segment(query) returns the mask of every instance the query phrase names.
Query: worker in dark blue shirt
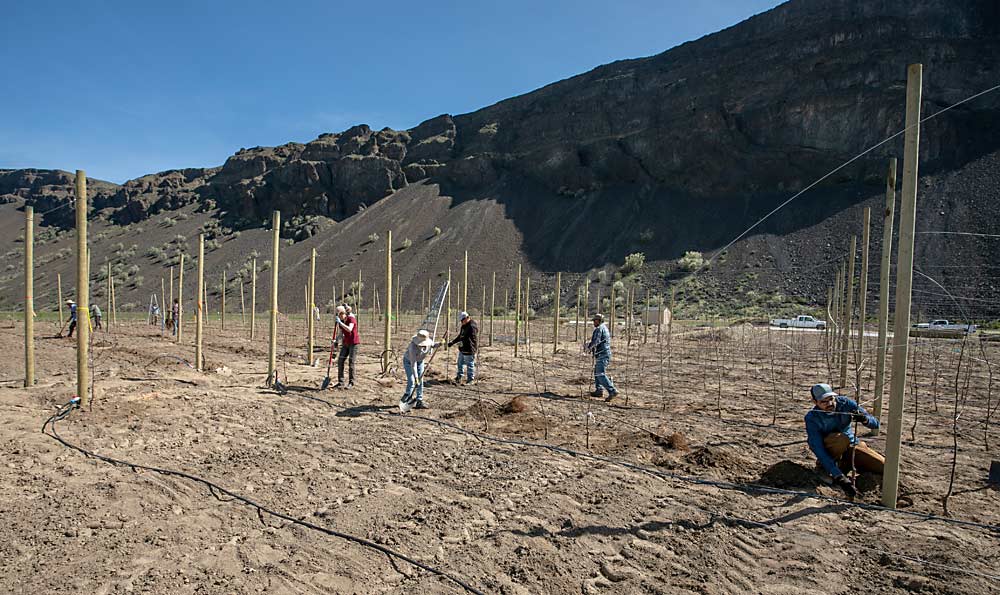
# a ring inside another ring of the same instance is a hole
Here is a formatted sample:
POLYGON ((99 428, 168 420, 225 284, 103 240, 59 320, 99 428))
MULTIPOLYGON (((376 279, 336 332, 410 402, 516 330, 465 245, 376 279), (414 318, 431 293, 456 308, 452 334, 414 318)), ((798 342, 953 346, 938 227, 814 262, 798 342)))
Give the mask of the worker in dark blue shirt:
POLYGON ((832 479, 834 484, 841 488, 850 499, 856 497, 856 488, 844 472, 851 470, 852 465, 856 470, 882 474, 884 467, 884 457, 859 440, 853 432, 852 423, 857 422, 871 429, 879 429, 879 420, 866 412, 864 408, 852 399, 839 395, 827 384, 817 384, 810 388, 814 406, 805 416, 808 445, 817 458, 818 464, 832 479))

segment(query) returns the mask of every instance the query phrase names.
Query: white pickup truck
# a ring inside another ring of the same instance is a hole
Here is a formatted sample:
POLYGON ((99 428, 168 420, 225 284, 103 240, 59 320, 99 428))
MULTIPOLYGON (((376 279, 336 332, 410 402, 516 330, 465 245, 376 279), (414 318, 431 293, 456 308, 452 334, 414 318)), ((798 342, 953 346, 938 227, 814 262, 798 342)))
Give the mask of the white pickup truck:
POLYGON ((782 328, 810 328, 820 330, 824 330, 827 326, 826 321, 815 319, 814 317, 806 315, 801 315, 790 319, 774 319, 769 322, 771 326, 782 328))
POLYGON ((947 319, 937 319, 931 321, 928 323, 920 323, 915 325, 915 328, 922 329, 949 331, 963 331, 970 334, 977 332, 977 326, 973 324, 950 323, 947 319))

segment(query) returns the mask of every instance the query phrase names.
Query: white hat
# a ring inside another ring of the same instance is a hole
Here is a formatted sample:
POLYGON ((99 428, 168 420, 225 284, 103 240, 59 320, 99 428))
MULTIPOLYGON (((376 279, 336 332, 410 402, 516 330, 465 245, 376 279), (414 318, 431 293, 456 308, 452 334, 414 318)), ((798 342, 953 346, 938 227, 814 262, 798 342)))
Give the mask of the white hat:
POLYGON ((467 318, 469 318, 469 314, 467 312, 463 311, 459 313, 459 318, 460 320, 464 320, 467 318))
POLYGON ((64 302, 67 304, 75 304, 74 300, 70 299, 68 299, 64 302))
POLYGON ((338 314, 345 313, 346 313, 346 311, 345 307, 341 305, 336 307, 336 311, 338 314))
POLYGON ((422 329, 417 331, 417 334, 413 336, 412 341, 415 344, 421 347, 431 347, 434 345, 434 341, 431 337, 430 332, 426 330, 422 329))

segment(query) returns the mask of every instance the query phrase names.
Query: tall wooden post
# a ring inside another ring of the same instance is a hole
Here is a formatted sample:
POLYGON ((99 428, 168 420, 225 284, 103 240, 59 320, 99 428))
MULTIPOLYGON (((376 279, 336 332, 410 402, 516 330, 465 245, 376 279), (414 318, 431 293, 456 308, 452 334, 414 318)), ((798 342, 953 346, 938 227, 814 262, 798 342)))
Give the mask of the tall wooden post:
POLYGON ((63 303, 61 279, 61 274, 57 274, 57 288, 58 310, 60 330, 64 325, 63 303))
POLYGON ((358 276, 358 280, 356 296, 355 308, 356 312, 355 311, 356 318, 360 319, 360 313, 362 297, 362 271, 359 266, 358 276))
POLYGON ((553 339, 554 343, 553 348, 553 353, 558 353, 559 335, 559 323, 560 309, 561 287, 561 272, 556 272, 556 282, 554 298, 554 308, 553 339))
POLYGON ((869 258, 870 228, 870 207, 866 207, 863 212, 862 254, 859 291, 859 313, 858 334, 855 363, 857 388, 858 392, 856 398, 860 403, 861 399, 861 372, 864 359, 864 339, 866 316, 869 258))
POLYGON ((518 353, 520 338, 520 319, 521 297, 521 264, 519 263, 517 268, 516 283, 515 312, 514 310, 514 353, 515 359, 518 355, 518 353))
POLYGON ((75 182, 76 198, 77 260, 77 396, 80 400, 80 407, 88 407, 90 403, 88 362, 89 358, 89 340, 90 330, 89 307, 89 285, 87 219, 88 204, 86 175, 83 170, 77 170, 75 182))
POLYGON ((179 258, 178 279, 178 314, 175 323, 177 329, 176 334, 176 340, 179 344, 182 339, 184 306, 183 305, 183 282, 184 260, 184 254, 182 253, 179 258))
POLYGON ((524 335, 526 344, 530 344, 530 275, 525 275, 525 291, 523 305, 524 335))
MULTIPOLYGON (((448 288, 446 318, 445 337, 450 340, 451 331, 450 331, 452 311, 452 274, 451 267, 449 267, 447 273, 448 288)), ((451 347, 446 345, 446 351, 451 347)))
POLYGON ((169 270, 169 301, 167 305, 171 309, 168 311, 172 312, 172 307, 174 296, 174 268, 172 265, 169 270))
POLYGON ((853 319, 854 295, 854 277, 857 243, 857 235, 852 235, 850 244, 849 263, 845 278, 846 290, 846 306, 843 319, 844 323, 844 330, 842 338, 841 349, 843 353, 843 359, 841 360, 840 379, 840 386, 846 386, 847 380, 848 356, 850 352, 849 347, 853 319))
POLYGON ((827 321, 824 329, 824 341, 825 349, 829 352, 831 348, 831 320, 833 319, 832 315, 833 293, 833 286, 828 286, 827 295, 826 308, 824 318, 827 321))
MULTIPOLYGON (((589 276, 585 279, 583 294, 583 312, 582 321, 585 325, 589 320, 589 289, 590 281, 589 276)), ((600 304, 598 304, 598 308, 594 311, 599 312, 600 308, 600 304)))
POLYGON ((490 310, 489 314, 490 318, 489 329, 489 345, 492 346, 494 338, 494 327, 495 305, 496 275, 496 271, 492 271, 492 278, 490 298, 490 310))
POLYGON ((240 291, 241 319, 241 324, 245 331, 246 325, 245 302, 244 281, 242 273, 239 275, 240 291))
POLYGON ((164 328, 167 304, 166 301, 165 285, 165 281, 163 277, 161 277, 161 296, 160 296, 161 330, 164 328))
POLYGON ((922 75, 922 64, 913 64, 908 67, 906 106, 906 120, 899 237, 894 324, 894 339, 888 425, 886 443, 886 458, 882 502, 883 506, 895 509, 897 500, 901 452, 900 445, 905 392, 913 267, 913 259, 919 152, 920 118, 922 75))
POLYGON ((390 360, 391 339, 392 325, 391 319, 393 298, 392 259, 392 233, 390 229, 386 235, 386 278, 384 335, 382 365, 384 371, 389 370, 390 360))
POLYGON ((315 320, 314 314, 315 300, 315 281, 316 259, 317 254, 315 248, 311 249, 310 268, 310 274, 308 286, 308 305, 307 309, 308 323, 307 353, 306 364, 312 366, 314 363, 315 320))
POLYGON ((611 319, 608 325, 608 330, 611 331, 611 338, 614 339, 616 334, 615 330, 615 306, 618 304, 615 304, 615 284, 611 282, 611 303, 609 307, 611 311, 611 319))
POLYGON ((112 288, 113 284, 112 265, 110 261, 107 264, 106 293, 106 312, 107 324, 110 328, 112 316, 112 300, 113 290, 112 288))
POLYGON ((226 291, 227 277, 226 270, 224 267, 221 277, 221 284, 220 315, 221 321, 220 319, 221 330, 225 330, 226 302, 226 291))
POLYGON ((883 234, 880 270, 878 347, 874 391, 875 389, 873 412, 876 417, 881 419, 883 401, 885 366, 888 348, 888 325, 890 268, 895 202, 895 193, 897 162, 896 158, 890 158, 886 182, 886 202, 883 214, 883 234))
POLYGON ((839 366, 840 359, 842 354, 839 348, 840 342, 840 334, 842 331, 842 319, 841 315, 842 309, 841 305, 843 301, 843 276, 846 266, 846 262, 842 260, 837 272, 834 284, 834 300, 835 304, 834 311, 834 320, 836 323, 836 331, 834 335, 832 348, 835 364, 835 368, 839 366))
POLYGON ((462 286, 463 292, 462 307, 462 311, 468 312, 467 300, 468 294, 468 253, 467 249, 464 253, 463 270, 463 277, 462 286))
POLYGON ((24 240, 25 246, 24 261, 25 291, 24 320, 24 330, 25 370, 24 387, 30 387, 35 383, 34 330, 33 287, 33 223, 34 215, 32 206, 25 206, 25 225, 24 240))
POLYGON ((205 307, 204 300, 205 289, 204 284, 204 234, 199 234, 197 285, 196 319, 195 358, 196 362, 195 367, 197 371, 203 371, 203 343, 204 311, 205 307))
POLYGON ((272 220, 272 244, 270 309, 268 370, 267 385, 270 386, 276 379, 277 339, 278 295, 278 276, 281 216, 280 211, 273 211, 272 220))
POLYGON ((574 341, 579 341, 580 339, 579 332, 580 334, 580 325, 581 321, 580 317, 580 313, 582 297, 582 288, 578 286, 577 291, 577 296, 575 314, 575 322, 574 326, 575 328, 574 341))
MULTIPOLYGON (((425 309, 429 312, 431 305, 431 301, 433 300, 432 293, 432 282, 430 278, 428 278, 427 287, 426 298, 426 302, 425 309)), ((451 288, 449 287, 449 293, 451 288)))
POLYGON ((256 258, 252 258, 251 298, 250 321, 250 339, 252 342, 255 338, 256 320, 256 291, 257 271, 256 258))

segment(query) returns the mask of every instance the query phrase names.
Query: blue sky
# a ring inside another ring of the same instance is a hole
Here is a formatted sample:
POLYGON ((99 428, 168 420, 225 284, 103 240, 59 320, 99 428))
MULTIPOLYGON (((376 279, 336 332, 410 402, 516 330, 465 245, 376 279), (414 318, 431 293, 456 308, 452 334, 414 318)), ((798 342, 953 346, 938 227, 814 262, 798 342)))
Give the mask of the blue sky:
POLYGON ((293 2, 174 0, 167 2, 89 0, 6 2, 0 17, 0 53, 4 69, 0 86, 0 168, 32 167, 87 170, 89 176, 117 182, 166 169, 219 165, 240 147, 309 141, 324 132, 337 132, 357 123, 406 129, 440 113, 466 113, 615 60, 651 55, 742 21, 779 3, 775 0, 705 0, 701 2, 576 0, 479 2, 472 1, 293 2))

